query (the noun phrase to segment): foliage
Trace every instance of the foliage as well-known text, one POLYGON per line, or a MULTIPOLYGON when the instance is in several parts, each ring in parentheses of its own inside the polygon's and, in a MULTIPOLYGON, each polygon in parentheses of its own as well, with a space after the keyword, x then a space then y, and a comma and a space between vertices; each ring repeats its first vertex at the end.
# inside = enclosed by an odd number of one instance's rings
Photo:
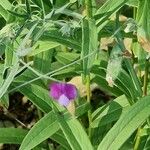
POLYGON ((20 0, 5 0, 0 2, 0 76, 0 104, 3 108, 8 109, 11 95, 18 92, 24 95, 33 105, 39 114, 37 119, 33 126, 28 128, 23 126, 15 128, 0 128, 0 143, 9 144, 20 144, 20 150, 40 149, 79 150, 103 150, 132 149, 136 150, 140 149, 149 150, 150 136, 150 123, 149 119, 150 115, 149 66, 150 40, 150 5, 149 0, 109 0, 102 2, 98 0, 20 0), (74 84, 78 90, 78 98, 73 105, 72 109, 61 106, 49 96, 49 84, 53 82, 68 82, 74 84), (97 96, 93 101, 92 93, 95 89, 99 89, 99 91, 105 93, 105 97, 97 96), (80 82, 76 77, 82 78, 80 82), (73 83, 72 79, 76 80, 73 83))

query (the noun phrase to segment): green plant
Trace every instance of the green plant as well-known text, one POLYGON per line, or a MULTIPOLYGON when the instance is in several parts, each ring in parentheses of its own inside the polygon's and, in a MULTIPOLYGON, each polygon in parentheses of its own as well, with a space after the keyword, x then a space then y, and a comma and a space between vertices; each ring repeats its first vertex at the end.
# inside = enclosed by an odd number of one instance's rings
MULTIPOLYGON (((0 28, 0 54, 1 58, 0 63, 0 105, 7 110, 11 100, 9 96, 18 92, 26 97, 34 106, 36 110, 38 118, 32 127, 10 128, 0 128, 0 143, 9 144, 20 144, 20 150, 40 149, 93 150, 91 149, 104 150, 129 149, 137 150, 142 149, 146 150, 149 149, 150 130, 149 115, 150 117, 149 74, 150 30, 149 26, 150 14, 150 4, 148 0, 108 0, 103 2, 92 0, 29 0, 6 0, 0 2, 0 19, 1 23, 0 28), (84 95, 80 94, 74 104, 69 108, 59 105, 49 94, 49 84, 53 82, 68 82, 75 85, 79 93, 85 90, 84 95), (105 93, 105 97, 98 96, 92 100, 92 92, 95 85, 101 92, 105 93), (76 77, 83 78, 81 83, 76 77), (72 79, 76 80, 73 83, 72 79), (106 103, 107 98, 109 99, 106 103)), ((58 91, 62 91, 61 95, 66 94, 65 88, 61 87, 58 91)), ((65 84, 57 84, 62 86, 65 84)))

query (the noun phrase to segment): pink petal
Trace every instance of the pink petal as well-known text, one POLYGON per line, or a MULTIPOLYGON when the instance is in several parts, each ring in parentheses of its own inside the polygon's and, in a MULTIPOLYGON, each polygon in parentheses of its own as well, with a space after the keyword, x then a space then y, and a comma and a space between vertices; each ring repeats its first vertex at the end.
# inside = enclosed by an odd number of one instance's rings
POLYGON ((62 95, 61 90, 61 83, 53 83, 51 84, 50 85, 50 96, 55 99, 58 100, 61 95, 62 95))
POLYGON ((71 84, 65 84, 65 86, 63 88, 63 92, 67 97, 69 100, 72 100, 76 98, 77 96, 77 90, 75 86, 71 84))

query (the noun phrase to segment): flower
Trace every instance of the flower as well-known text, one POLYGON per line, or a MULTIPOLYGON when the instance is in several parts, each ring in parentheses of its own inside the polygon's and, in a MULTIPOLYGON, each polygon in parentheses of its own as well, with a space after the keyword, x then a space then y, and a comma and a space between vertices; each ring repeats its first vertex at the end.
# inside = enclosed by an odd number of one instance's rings
POLYGON ((51 84, 50 85, 50 95, 53 99, 58 101, 59 104, 65 106, 65 107, 69 105, 70 101, 74 100, 76 98, 77 94, 77 90, 75 86, 71 84, 65 83, 59 83, 55 82, 51 84))

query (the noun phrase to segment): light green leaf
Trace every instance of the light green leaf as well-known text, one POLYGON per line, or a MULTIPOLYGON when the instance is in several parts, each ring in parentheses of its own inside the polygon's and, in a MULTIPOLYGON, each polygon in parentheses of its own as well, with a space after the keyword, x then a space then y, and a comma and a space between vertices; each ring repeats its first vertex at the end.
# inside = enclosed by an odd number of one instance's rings
POLYGON ((123 94, 122 96, 118 97, 109 103, 99 108, 93 112, 92 116, 92 120, 93 120, 91 125, 93 129, 97 127, 106 125, 112 122, 117 120, 121 116, 124 111, 128 109, 129 105, 129 103, 127 99, 123 94))
POLYGON ((98 29, 99 32, 102 28, 102 27, 106 25, 108 18, 112 15, 127 3, 125 2, 128 2, 128 0, 107 0, 103 5, 103 6, 99 8, 95 14, 96 22, 97 26, 99 26, 98 29))
POLYGON ((10 69, 10 73, 9 73, 7 78, 6 78, 1 86, 0 91, 0 98, 5 94, 8 88, 14 79, 15 76, 19 68, 19 66, 18 59, 15 55, 14 53, 13 60, 13 65, 10 69))
MULTIPOLYGON (((27 135, 24 139, 21 145, 20 150, 29 150, 33 148, 51 136, 55 133, 60 129, 58 122, 54 113, 52 111, 47 114, 33 126, 33 128, 29 131, 27 135)), ((87 103, 86 103, 82 105, 78 107, 77 107, 76 111, 76 115, 78 116, 82 115, 87 112, 89 108, 89 104, 87 103)), ((64 117, 69 119, 70 118, 70 114, 66 113, 65 112, 64 117)))
POLYGON ((129 110, 124 113, 118 121, 111 129, 107 134, 99 145, 98 148, 98 150, 104 150, 108 149, 115 150, 120 148, 123 144, 132 134, 150 115, 150 100, 149 102, 150 96, 147 96, 140 99, 139 100, 139 101, 132 106, 131 106, 129 110))
POLYGON ((68 64, 78 59, 80 55, 76 53, 71 52, 73 53, 65 52, 66 53, 62 52, 58 52, 55 57, 60 63, 64 64, 68 64))
POLYGON ((57 132, 50 137, 50 138, 58 143, 67 150, 71 150, 71 148, 66 139, 64 136, 64 135, 61 130, 57 132))
POLYGON ((95 53, 94 53, 98 48, 98 38, 97 29, 95 24, 95 20, 91 19, 87 20, 88 19, 83 19, 82 24, 82 45, 81 58, 83 58, 87 56, 87 55, 91 55, 87 58, 83 59, 83 73, 85 77, 88 73, 89 74, 91 68, 94 62, 95 58, 95 53))
POLYGON ((31 56, 33 56, 45 51, 47 51, 57 47, 61 45, 56 42, 48 41, 37 41, 36 44, 32 47, 32 51, 28 54, 31 56))
POLYGON ((32 128, 24 139, 21 145, 19 150, 30 150, 39 144, 43 141, 48 138, 52 135, 57 131, 58 131, 59 127, 59 125, 56 120, 54 113, 52 111, 50 112, 41 119, 40 120, 40 121, 35 124, 33 128, 32 128))
POLYGON ((78 121, 78 120, 73 117, 70 119, 69 120, 65 118, 61 115, 55 111, 55 114, 59 123, 60 127, 64 134, 69 144, 72 149, 73 150, 86 150, 84 149, 88 150, 92 150, 93 148, 89 139, 86 133, 83 129, 83 128, 79 122, 78 121))
POLYGON ((11 7, 11 3, 7 0, 3 0, 1 1, 0 2, 0 16, 1 14, 3 18, 7 21, 8 21, 9 17, 8 11, 6 10, 10 10, 12 6, 11 7))
POLYGON ((23 139, 26 135, 28 131, 20 128, 0 128, 0 143, 7 144, 21 144, 21 143, 23 139))
MULTIPOLYGON (((67 46, 74 49, 81 51, 81 35, 78 35, 78 38, 74 36, 75 37, 71 36, 68 36, 70 37, 63 35, 62 34, 59 30, 54 28, 54 29, 49 30, 44 33, 41 38, 43 40, 56 42, 67 46)), ((78 34, 80 34, 79 32, 78 34)))
POLYGON ((35 84, 29 84, 31 85, 27 85, 19 89, 20 92, 29 98, 30 101, 40 109, 41 109, 41 111, 45 112, 49 112, 51 109, 51 99, 48 92, 48 88, 47 90, 40 86, 35 84))

